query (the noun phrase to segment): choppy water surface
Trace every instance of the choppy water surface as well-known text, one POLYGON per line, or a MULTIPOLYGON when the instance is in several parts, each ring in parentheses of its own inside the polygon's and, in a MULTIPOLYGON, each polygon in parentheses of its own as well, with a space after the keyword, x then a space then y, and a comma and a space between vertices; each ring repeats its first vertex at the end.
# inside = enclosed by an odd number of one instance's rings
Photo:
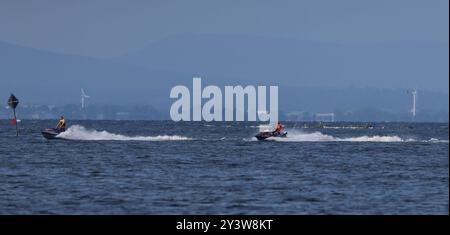
POLYGON ((258 123, 207 123, 203 122, 177 123, 169 121, 71 121, 67 132, 60 136, 67 140, 45 140, 40 133, 42 129, 56 125, 51 121, 21 121, 20 126, 21 136, 16 139, 14 127, 4 120, 0 122, 0 214, 259 214, 448 214, 449 208, 448 190, 449 164, 448 124, 434 123, 375 123, 371 129, 360 123, 329 123, 321 127, 314 123, 287 123, 288 138, 268 141, 258 141, 252 136, 258 132, 258 123))

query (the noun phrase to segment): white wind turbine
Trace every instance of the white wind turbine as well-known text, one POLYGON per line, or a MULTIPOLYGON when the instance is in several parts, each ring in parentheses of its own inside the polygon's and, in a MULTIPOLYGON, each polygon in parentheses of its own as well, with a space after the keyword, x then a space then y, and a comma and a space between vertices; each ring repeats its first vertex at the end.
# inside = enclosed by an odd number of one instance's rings
POLYGON ((85 100, 86 98, 90 98, 91 97, 85 94, 87 93, 85 93, 83 88, 81 88, 81 108, 84 109, 85 107, 85 100))
POLYGON ((417 109, 416 111, 416 106, 417 92, 417 88, 416 88, 412 90, 410 90, 407 92, 411 94, 413 99, 412 104, 412 109, 410 111, 412 114, 412 118, 414 119, 416 115, 417 109))

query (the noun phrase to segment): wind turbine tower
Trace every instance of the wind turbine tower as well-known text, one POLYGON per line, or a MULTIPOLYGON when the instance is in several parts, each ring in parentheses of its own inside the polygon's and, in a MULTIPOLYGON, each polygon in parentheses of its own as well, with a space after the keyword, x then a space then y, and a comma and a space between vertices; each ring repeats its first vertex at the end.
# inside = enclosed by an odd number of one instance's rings
POLYGON ((89 98, 91 97, 85 94, 87 93, 85 93, 83 88, 81 88, 81 108, 84 109, 85 107, 85 99, 89 98))
POLYGON ((414 119, 416 115, 416 101, 417 93, 417 89, 414 89, 408 92, 412 95, 413 99, 412 109, 411 110, 413 118, 414 119))

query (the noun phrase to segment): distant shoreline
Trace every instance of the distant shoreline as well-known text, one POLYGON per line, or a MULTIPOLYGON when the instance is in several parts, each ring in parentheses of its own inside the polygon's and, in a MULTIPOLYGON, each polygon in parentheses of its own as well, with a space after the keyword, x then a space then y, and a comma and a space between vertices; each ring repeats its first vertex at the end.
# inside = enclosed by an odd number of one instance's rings
MULTIPOLYGON (((343 123, 355 124, 353 123, 367 124, 371 124, 375 123, 382 124, 404 123, 413 124, 431 124, 435 123, 444 124, 449 124, 449 122, 432 122, 410 121, 333 121, 335 122, 327 121, 300 121, 284 120, 280 120, 281 122, 290 123, 324 123, 329 124, 338 123, 342 124, 343 123)), ((125 119, 121 120, 107 119, 99 120, 101 119, 68 119, 72 122, 93 121, 97 121, 101 122, 106 121, 112 122, 111 121, 117 122, 126 121, 132 121, 153 122, 157 121, 164 122, 176 122, 169 119, 125 119)), ((215 121, 211 122, 201 121, 195 121, 197 123, 241 123, 236 121, 215 121)), ((21 122, 26 121, 55 121, 55 119, 19 119, 21 122)), ((242 123, 267 123, 268 122, 252 121, 243 121, 242 123)), ((184 121, 180 121, 180 123, 190 123, 194 121, 184 121)), ((0 121, 11 121, 8 119, 0 118, 0 121)))

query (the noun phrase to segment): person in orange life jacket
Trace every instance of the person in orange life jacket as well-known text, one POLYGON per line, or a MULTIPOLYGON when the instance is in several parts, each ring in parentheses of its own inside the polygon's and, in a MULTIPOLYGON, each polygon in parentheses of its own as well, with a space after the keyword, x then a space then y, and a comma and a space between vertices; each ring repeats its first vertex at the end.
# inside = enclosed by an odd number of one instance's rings
POLYGON ((283 129, 284 127, 281 123, 277 122, 276 129, 277 134, 282 134, 283 129))

